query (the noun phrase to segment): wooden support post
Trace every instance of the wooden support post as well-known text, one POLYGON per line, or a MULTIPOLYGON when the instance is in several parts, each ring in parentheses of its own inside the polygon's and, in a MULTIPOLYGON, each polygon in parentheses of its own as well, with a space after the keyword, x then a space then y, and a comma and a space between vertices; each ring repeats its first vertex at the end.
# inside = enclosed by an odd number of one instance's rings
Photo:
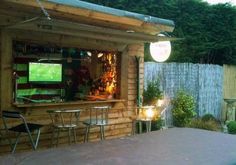
POLYGON ((12 90, 13 89, 12 82, 12 40, 10 36, 7 31, 3 30, 1 30, 1 51, 0 66, 1 64, 0 71, 1 82, 0 84, 1 98, 0 96, 1 101, 0 105, 1 110, 4 109, 11 107, 11 103, 13 95, 12 90))
POLYGON ((135 58, 137 63, 136 67, 137 65, 136 70, 137 68, 137 83, 136 81, 137 85, 137 106, 140 107, 142 103, 141 101, 140 94, 140 79, 139 81, 140 75, 139 76, 140 72, 139 74, 140 61, 140 57, 139 56, 135 56, 135 58))

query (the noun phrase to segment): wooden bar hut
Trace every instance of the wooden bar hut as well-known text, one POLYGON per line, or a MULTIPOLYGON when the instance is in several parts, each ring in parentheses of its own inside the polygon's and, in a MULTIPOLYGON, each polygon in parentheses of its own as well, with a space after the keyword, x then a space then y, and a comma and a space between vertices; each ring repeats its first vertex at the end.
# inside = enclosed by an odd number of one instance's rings
MULTIPOLYGON (((40 141, 39 148, 49 148, 51 133, 49 116, 46 110, 55 109, 73 109, 80 108, 85 109, 88 107, 96 105, 111 105, 112 109, 109 114, 110 125, 106 127, 105 135, 107 139, 128 136, 131 132, 131 122, 130 117, 134 112, 134 108, 137 103, 137 93, 142 92, 143 81, 144 43, 149 42, 154 42, 159 40, 157 36, 160 32, 172 32, 174 28, 173 21, 116 9, 76 0, 2 0, 0 7, 0 82, 1 95, 0 100, 1 111, 6 110, 16 110, 24 113, 27 120, 45 125, 42 130, 40 141), (137 58, 139 58, 140 65, 137 66, 137 58), (139 82, 141 89, 137 88, 137 82, 139 82), (42 64, 46 64, 43 68, 42 64)), ((0 150, 1 154, 10 152, 10 148, 6 139, 2 136, 0 146, 0 150)), ((29 150, 31 149, 27 142, 27 137, 21 139, 20 143, 17 150, 29 150)), ((82 124, 77 130, 78 142, 82 141, 84 134, 84 128, 82 124)), ((92 132, 90 138, 94 141, 98 139, 98 129, 92 132)), ((81 113, 81 120, 87 117, 87 113, 81 113)), ((63 144, 67 142, 65 134, 65 140, 61 139, 60 143, 63 144)), ((0 121, 0 129, 3 129, 2 121, 0 121)))

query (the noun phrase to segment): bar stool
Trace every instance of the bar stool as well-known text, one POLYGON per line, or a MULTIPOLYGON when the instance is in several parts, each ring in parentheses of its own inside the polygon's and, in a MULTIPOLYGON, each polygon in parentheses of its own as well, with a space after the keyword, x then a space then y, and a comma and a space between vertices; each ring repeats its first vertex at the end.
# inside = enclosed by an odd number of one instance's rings
POLYGON ((109 109, 112 107, 108 106, 97 106, 95 107, 91 107, 89 110, 89 112, 90 118, 84 121, 83 122, 83 123, 86 127, 85 131, 84 142, 88 142, 90 130, 90 128, 96 126, 100 127, 100 136, 101 140, 104 140, 105 138, 105 131, 104 126, 108 125, 108 115, 109 109))
POLYGON ((52 121, 52 126, 53 128, 51 142, 52 147, 54 144, 55 132, 57 132, 57 137, 56 146, 58 146, 59 138, 61 130, 62 131, 68 131, 68 141, 70 145, 71 143, 71 131, 73 131, 74 141, 75 144, 76 142, 76 133, 75 128, 78 126, 80 114, 81 110, 77 109, 75 110, 49 110, 47 111, 49 114, 52 121))

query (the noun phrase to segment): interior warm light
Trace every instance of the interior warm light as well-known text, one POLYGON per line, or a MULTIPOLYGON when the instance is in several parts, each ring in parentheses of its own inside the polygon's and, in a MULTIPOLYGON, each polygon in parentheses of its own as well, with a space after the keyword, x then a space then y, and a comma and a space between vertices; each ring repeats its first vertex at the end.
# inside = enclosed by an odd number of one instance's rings
POLYGON ((93 54, 89 51, 87 51, 87 54, 90 58, 92 55, 93 54))
POLYGON ((125 32, 130 33, 134 33, 136 31, 132 30, 128 30, 125 32))
POLYGON ((96 56, 99 58, 103 56, 103 53, 100 53, 96 56))
POLYGON ((107 93, 112 94, 115 86, 114 85, 113 81, 112 84, 107 86, 106 88, 106 92, 109 92, 107 93))
MULTIPOLYGON (((157 41, 159 42, 150 43, 150 53, 153 59, 158 62, 162 62, 166 61, 169 57, 171 52, 171 45, 170 41, 157 41)), ((160 34, 157 36, 164 36, 166 35, 160 34)))

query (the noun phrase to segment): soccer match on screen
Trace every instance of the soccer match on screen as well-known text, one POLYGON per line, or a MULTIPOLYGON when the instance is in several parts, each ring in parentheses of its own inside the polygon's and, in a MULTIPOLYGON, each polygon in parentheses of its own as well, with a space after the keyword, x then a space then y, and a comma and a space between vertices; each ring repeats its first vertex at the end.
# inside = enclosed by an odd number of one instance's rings
POLYGON ((61 82, 62 80, 62 66, 61 64, 43 63, 29 63, 29 81, 32 82, 61 82))

